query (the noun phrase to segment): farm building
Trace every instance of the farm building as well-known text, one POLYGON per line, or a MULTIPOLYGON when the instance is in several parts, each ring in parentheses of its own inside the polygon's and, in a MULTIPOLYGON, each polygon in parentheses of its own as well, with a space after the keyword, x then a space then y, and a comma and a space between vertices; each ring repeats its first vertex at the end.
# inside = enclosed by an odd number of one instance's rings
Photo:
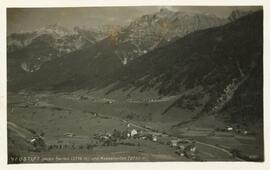
POLYGON ((130 135, 132 137, 137 134, 138 134, 137 130, 136 129, 132 129, 134 130, 131 130, 130 135))
POLYGON ((72 133, 65 133, 64 136, 69 137, 73 137, 75 135, 72 133))
POLYGON ((227 131, 232 131, 233 129, 233 127, 228 127, 230 126, 226 127, 227 131))
POLYGON ((157 136, 152 136, 152 141, 156 142, 157 140, 157 136))
POLYGON ((170 141, 170 146, 175 147, 179 146, 178 145, 179 139, 175 139, 170 141))

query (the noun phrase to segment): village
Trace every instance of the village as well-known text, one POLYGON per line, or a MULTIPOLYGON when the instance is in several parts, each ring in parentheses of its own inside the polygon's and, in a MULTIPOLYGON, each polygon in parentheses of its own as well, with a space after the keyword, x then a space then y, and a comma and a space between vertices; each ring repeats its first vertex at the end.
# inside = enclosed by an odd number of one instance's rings
MULTIPOLYGON (((89 137, 90 142, 87 144, 80 144, 80 145, 61 142, 53 144, 46 143, 46 140, 43 134, 33 136, 29 141, 33 147, 33 152, 49 151, 55 149, 59 150, 64 149, 71 149, 75 150, 76 149, 80 150, 84 149, 91 150, 93 147, 100 146, 106 147, 107 146, 128 145, 129 146, 139 146, 143 144, 143 141, 149 141, 170 147, 170 148, 174 148, 174 154, 175 154, 181 157, 185 157, 188 159, 199 161, 202 160, 195 154, 197 153, 196 142, 192 140, 182 138, 182 139, 178 138, 170 137, 166 134, 161 134, 156 132, 152 132, 148 130, 139 129, 133 128, 128 122, 126 130, 120 131, 115 129, 111 131, 104 131, 104 133, 98 133, 91 137, 89 137)), ((76 135, 72 133, 66 133, 62 135, 65 138, 76 138, 76 135)))
MULTIPOLYGON (((28 140, 32 147, 30 150, 34 152, 40 152, 45 151, 67 149, 80 150, 84 149, 89 150, 97 146, 116 146, 118 145, 139 146, 143 144, 143 141, 150 141, 159 144, 167 146, 174 149, 174 154, 178 155, 178 156, 193 160, 201 160, 197 154, 196 156, 197 150, 196 143, 194 140, 175 137, 173 137, 165 133, 166 132, 161 133, 157 131, 146 125, 141 127, 130 122, 122 119, 121 121, 126 124, 126 128, 122 130, 115 130, 117 129, 109 130, 105 130, 101 132, 96 133, 92 136, 85 137, 89 140, 85 144, 81 144, 69 143, 70 139, 83 138, 71 132, 64 133, 60 140, 55 143, 48 143, 45 136, 43 132, 34 135, 28 140)), ((106 119, 110 117, 94 112, 90 112, 90 119, 99 118, 104 118, 106 119)), ((52 107, 51 105, 45 104, 38 99, 34 101, 29 102, 35 106, 40 106, 52 107)), ((104 103, 112 104, 108 101, 104 103)), ((80 97, 81 101, 85 98, 80 97)))
MULTIPOLYGON (((65 149, 80 150, 86 149, 87 150, 91 150, 95 147, 100 146, 104 147, 109 146, 113 147, 114 146, 122 145, 133 146, 139 146, 143 145, 144 141, 149 141, 158 144, 166 146, 174 150, 174 154, 194 161, 204 161, 200 156, 200 151, 195 140, 191 138, 182 137, 178 137, 170 135, 164 132, 159 132, 151 127, 146 125, 142 127, 130 122, 126 120, 120 120, 126 124, 126 128, 122 130, 113 129, 109 130, 105 130, 101 132, 96 133, 92 136, 85 137, 89 141, 83 144, 68 143, 71 139, 82 138, 82 137, 70 132, 64 133, 61 139, 54 144, 50 143, 47 143, 43 133, 33 136, 29 141, 33 147, 33 151, 36 152, 65 149)), ((249 132, 227 126, 222 129, 217 129, 208 135, 213 136, 232 136, 239 133, 245 135, 249 132)), ((93 112, 89 113, 94 117, 109 118, 105 116, 94 112, 93 112)), ((234 152, 230 156, 236 156, 234 152)))
MULTIPOLYGON (((197 128, 193 127, 181 129, 187 132, 171 132, 154 128, 149 122, 149 120, 139 122, 138 120, 127 117, 120 117, 93 110, 78 110, 75 104, 73 108, 68 105, 65 106, 58 103, 52 103, 49 97, 44 95, 37 96, 25 95, 23 102, 14 103, 9 105, 10 115, 20 115, 21 119, 9 119, 20 126, 25 120, 34 119, 41 124, 34 126, 30 121, 26 130, 30 132, 26 138, 28 149, 30 155, 48 155, 56 153, 81 153, 94 156, 99 155, 116 153, 121 155, 125 154, 134 156, 143 155, 157 156, 157 158, 151 158, 150 161, 155 160, 160 160, 158 155, 162 154, 167 156, 166 160, 197 161, 205 161, 221 159, 235 160, 242 160, 243 157, 246 160, 258 160, 258 155, 251 153, 243 156, 237 149, 232 149, 222 144, 219 145, 203 142, 197 137, 202 136, 206 139, 216 139, 233 140, 240 137, 244 140, 250 140, 247 138, 252 138, 252 132, 244 128, 233 125, 214 128, 197 128), (33 110, 29 115, 28 110, 33 110), (46 112, 48 115, 41 114, 46 112), (76 124, 67 124, 71 122, 76 124), (79 121, 81 123, 74 123, 79 121)), ((91 98, 78 96, 76 99, 68 99, 69 101, 81 103, 97 102, 101 106, 110 108, 121 104, 118 101, 107 99, 92 101, 91 98)), ((60 102, 64 102, 61 98, 60 102)))

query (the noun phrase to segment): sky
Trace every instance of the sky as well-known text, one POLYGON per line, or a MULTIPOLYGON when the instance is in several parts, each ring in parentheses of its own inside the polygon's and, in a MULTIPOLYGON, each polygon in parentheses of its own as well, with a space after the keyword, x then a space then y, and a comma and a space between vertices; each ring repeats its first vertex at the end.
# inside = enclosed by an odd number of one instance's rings
POLYGON ((7 34, 18 32, 32 31, 51 24, 58 24, 67 28, 71 29, 76 26, 85 27, 87 28, 92 27, 96 27, 100 25, 127 25, 133 20, 146 14, 151 14, 157 12, 162 8, 166 8, 173 11, 177 11, 197 13, 206 13, 213 14, 219 17, 228 17, 233 10, 238 9, 243 11, 258 10, 262 8, 258 6, 151 6, 144 6, 140 7, 136 6, 137 7, 89 7, 55 8, 7 8, 7 34))

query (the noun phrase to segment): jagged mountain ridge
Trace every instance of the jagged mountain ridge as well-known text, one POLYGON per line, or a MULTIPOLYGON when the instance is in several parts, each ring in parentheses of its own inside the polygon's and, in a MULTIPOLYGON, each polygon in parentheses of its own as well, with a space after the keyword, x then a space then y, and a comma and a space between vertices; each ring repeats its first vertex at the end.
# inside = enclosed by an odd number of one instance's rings
POLYGON ((21 67, 19 68, 15 68, 19 71, 26 72, 34 72, 40 69, 41 65, 46 62, 55 59, 72 52, 81 49, 86 48, 96 43, 97 39, 95 33, 87 30, 81 29, 77 27, 72 31, 70 31, 61 26, 55 24, 53 25, 49 25, 43 28, 36 30, 32 32, 14 33, 7 37, 7 41, 8 59, 13 60, 17 58, 18 63, 14 62, 14 67, 21 67))
POLYGON ((64 53, 66 53, 82 48, 84 44, 88 43, 92 44, 96 42, 94 33, 88 32, 85 30, 81 29, 77 27, 72 31, 68 30, 62 26, 55 24, 51 25, 49 25, 33 31, 31 32, 14 33, 10 34, 7 38, 7 44, 8 52, 12 52, 16 50, 24 48, 30 45, 37 39, 42 39, 42 36, 50 36, 53 40, 52 44, 50 45, 56 48, 60 51, 64 53))
POLYGON ((150 15, 145 15, 139 18, 132 22, 128 27, 118 31, 115 37, 116 48, 116 52, 122 62, 127 61, 125 63, 137 57, 147 53, 152 50, 184 36, 192 32, 208 28, 222 25, 228 22, 228 20, 220 18, 214 15, 202 14, 194 14, 183 12, 174 12, 164 8, 158 12, 154 14, 150 15))
POLYGON ((235 9, 235 11, 234 9, 228 17, 228 20, 232 22, 240 18, 249 14, 254 13, 251 11, 242 11, 238 9, 235 9))

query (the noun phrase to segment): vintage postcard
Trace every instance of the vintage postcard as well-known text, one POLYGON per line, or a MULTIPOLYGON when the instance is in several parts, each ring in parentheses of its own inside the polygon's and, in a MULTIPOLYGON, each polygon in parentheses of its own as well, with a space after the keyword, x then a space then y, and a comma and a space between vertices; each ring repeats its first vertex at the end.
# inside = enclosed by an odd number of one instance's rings
POLYGON ((68 163, 140 162, 265 162, 264 135, 263 84, 264 22, 263 17, 264 7, 259 5, 210 6, 155 5, 121 6, 47 7, 6 7, 7 121, 7 164, 68 163))

